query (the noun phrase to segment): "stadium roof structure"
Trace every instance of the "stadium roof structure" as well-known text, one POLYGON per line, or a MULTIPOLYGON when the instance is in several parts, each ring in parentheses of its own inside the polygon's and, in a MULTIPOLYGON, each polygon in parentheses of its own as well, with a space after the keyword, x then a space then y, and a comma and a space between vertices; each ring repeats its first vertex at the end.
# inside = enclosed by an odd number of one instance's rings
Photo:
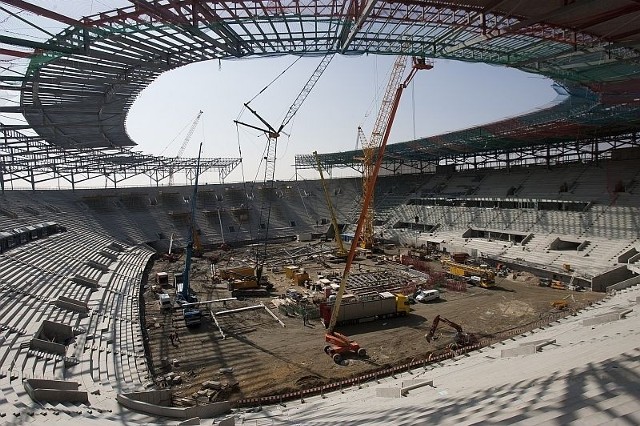
MULTIPOLYGON (((10 60, 0 76, 2 89, 20 93, 20 104, 0 107, 1 114, 22 114, 27 123, 2 125, 0 183, 19 175, 26 169, 60 173, 34 159, 32 151, 47 156, 47 150, 32 148, 34 140, 72 162, 76 152, 90 150, 105 154, 95 162, 106 160, 113 151, 125 156, 135 145, 125 130, 125 117, 137 95, 163 72, 198 61, 279 55, 372 54, 406 55, 485 63, 511 67, 552 78, 567 93, 566 99, 549 109, 454 133, 395 144, 387 150, 390 161, 433 161, 444 157, 577 141, 588 141, 635 134, 640 126, 640 2, 634 0, 526 2, 515 0, 424 1, 338 0, 258 1, 122 0, 123 7, 83 17, 67 15, 23 0, 1 0, 5 28, 12 20, 30 24, 28 35, 0 34, 0 55, 10 60), (60 24, 62 30, 55 35, 23 14, 60 24)), ((321 155, 323 163, 334 166, 352 166, 354 152, 321 155)), ((314 167, 312 157, 297 156, 297 167, 314 167)), ((76 161, 69 169, 101 172, 76 161)), ((234 168, 239 159, 225 159, 222 169, 234 168)), ((119 174, 118 163, 104 173, 119 174)), ((149 174, 158 168, 141 171, 149 174)))

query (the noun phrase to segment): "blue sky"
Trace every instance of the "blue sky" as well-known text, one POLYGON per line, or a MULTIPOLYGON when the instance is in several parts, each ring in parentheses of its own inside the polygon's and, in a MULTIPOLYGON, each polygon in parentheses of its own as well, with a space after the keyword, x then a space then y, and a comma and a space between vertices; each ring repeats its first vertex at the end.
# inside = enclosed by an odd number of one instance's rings
MULTIPOLYGON (((237 128, 233 119, 259 124, 247 110, 241 114, 244 103, 252 99, 297 58, 290 56, 274 58, 259 58, 197 63, 165 73, 141 93, 130 111, 126 124, 129 135, 138 145, 137 150, 155 155, 176 156, 188 128, 200 109, 205 112, 183 157, 196 157, 199 142, 203 141, 203 156, 208 157, 238 157, 240 148, 245 162, 228 177, 226 181, 262 180, 263 174, 259 167, 266 141, 264 135, 246 128, 237 128)), ((410 87, 405 90, 389 143, 400 142, 466 128, 521 114, 542 106, 556 98, 550 80, 511 69, 480 64, 437 60, 432 70, 419 72, 410 87)), ((371 131, 395 56, 336 56, 296 116, 284 131, 290 135, 279 138, 276 174, 277 179, 291 179, 295 177, 293 165, 295 155, 317 151, 321 153, 351 150, 356 147, 357 127, 361 125, 368 136, 371 131)), ((303 58, 252 102, 251 106, 275 127, 279 126, 288 109, 322 58, 303 58)), ((75 18, 130 4, 127 0, 64 0, 35 0, 35 4, 75 18)), ((45 40, 50 37, 16 19, 6 19, 1 30, 8 35, 45 40)), ((61 31, 66 25, 25 12, 21 15, 52 34, 61 31)), ((1 103, 19 103, 15 92, 9 92, 1 103)), ((26 67, 26 61, 12 59, 6 66, 26 67)), ((351 170, 334 170, 334 176, 354 175, 351 170)), ((307 171, 300 177, 317 179, 317 172, 307 171)), ((149 184, 145 179, 137 179, 124 184, 149 184)), ((205 176, 205 181, 217 182, 217 175, 205 176)), ((176 175, 176 183, 184 182, 184 176, 176 175)))
MULTIPOLYGON (((175 156, 183 142, 188 127, 201 109, 204 113, 183 157, 196 156, 199 142, 203 140, 203 157, 239 157, 239 146, 244 159, 242 168, 237 168, 226 181, 262 180, 263 172, 258 169, 266 141, 260 132, 234 125, 235 119, 253 124, 260 124, 247 110, 243 112, 243 103, 252 99, 297 58, 289 56, 275 58, 260 58, 229 61, 210 61, 194 64, 165 73, 141 93, 131 110, 127 120, 127 130, 140 149, 148 153, 175 156)), ((390 143, 443 133, 518 115, 543 106, 556 97, 550 80, 513 69, 479 64, 437 60, 432 70, 418 72, 411 86, 405 89, 390 139, 390 143)), ((356 57, 337 56, 331 63, 292 121, 279 141, 276 174, 277 179, 293 179, 295 174, 293 166, 295 154, 310 153, 316 150, 321 153, 349 150, 356 148, 357 126, 362 126, 368 136, 375 120, 394 57, 369 55, 356 57)), ((320 61, 316 58, 303 58, 249 104, 277 129, 292 103, 320 61)), ((300 177, 316 179, 316 173, 309 170, 300 177)), ((348 175, 349 171, 334 170, 334 176, 348 175)), ((209 182, 218 181, 213 177, 206 177, 209 182)))

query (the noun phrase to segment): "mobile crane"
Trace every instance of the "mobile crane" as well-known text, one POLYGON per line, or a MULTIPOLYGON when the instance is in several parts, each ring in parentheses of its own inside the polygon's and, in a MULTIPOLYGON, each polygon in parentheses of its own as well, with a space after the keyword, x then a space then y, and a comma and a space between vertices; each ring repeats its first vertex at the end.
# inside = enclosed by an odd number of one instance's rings
POLYGON ((321 182, 326 200, 328 209, 331 217, 332 225, 334 230, 335 238, 337 245, 337 257, 342 258, 346 257, 347 252, 340 234, 341 233, 340 229, 333 206, 325 179, 323 174, 322 167, 317 151, 314 151, 313 154, 315 157, 320 177, 321 182))
POLYGON ((465 333, 460 325, 446 318, 437 315, 434 319, 431 327, 429 331, 425 336, 426 340, 430 343, 434 338, 435 333, 440 322, 443 322, 456 330, 456 334, 454 336, 454 343, 450 344, 449 347, 452 350, 457 348, 471 345, 476 343, 477 341, 476 337, 472 334, 465 333))
POLYGON ((331 316, 325 337, 326 345, 324 349, 325 353, 331 356, 336 363, 340 363, 345 354, 354 353, 361 357, 366 356, 366 350, 355 341, 343 334, 335 331, 340 308, 351 266, 355 256, 356 249, 363 233, 363 229, 370 216, 370 205, 375 189, 375 183, 381 167, 384 154, 394 120, 403 91, 414 77, 417 70, 422 69, 427 69, 424 58, 414 58, 411 71, 402 83, 398 84, 406 68, 407 62, 406 57, 400 56, 396 58, 385 96, 390 102, 384 103, 379 113, 373 135, 380 143, 374 156, 373 148, 369 160, 369 165, 371 169, 364 187, 364 194, 361 213, 358 220, 352 243, 348 252, 344 270, 339 288, 331 312, 331 316))
MULTIPOLYGON (((196 168, 195 180, 193 188, 193 193, 191 199, 191 214, 189 238, 186 248, 185 257, 185 264, 182 276, 182 288, 177 297, 185 302, 190 304, 198 301, 192 294, 190 288, 190 276, 189 276, 194 249, 195 221, 195 215, 198 185, 198 181, 200 170, 200 163, 202 143, 200 143, 196 168)), ((183 309, 183 317, 187 326, 198 326, 201 322, 202 313, 199 308, 194 305, 190 305, 183 309)))
MULTIPOLYGON (((471 278, 472 277, 478 277, 479 279, 478 284, 484 288, 491 288, 495 287, 495 273, 491 270, 464 264, 445 259, 441 261, 442 265, 448 268, 450 274, 455 276, 471 278)), ((472 279, 471 282, 475 282, 472 279)))

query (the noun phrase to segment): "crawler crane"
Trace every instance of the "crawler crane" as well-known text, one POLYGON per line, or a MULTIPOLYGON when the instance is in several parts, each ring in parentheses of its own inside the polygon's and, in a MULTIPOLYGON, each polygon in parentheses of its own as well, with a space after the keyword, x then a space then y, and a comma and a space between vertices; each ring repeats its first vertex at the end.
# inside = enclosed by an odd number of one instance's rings
MULTIPOLYGON (((411 71, 402 84, 400 82, 406 66, 406 59, 397 59, 392 70, 388 85, 370 137, 368 141, 359 127, 358 134, 363 152, 363 198, 371 180, 375 181, 377 176, 374 175, 376 156, 382 156, 381 146, 385 143, 384 138, 388 138, 387 130, 391 129, 399 103, 402 92, 413 78, 418 70, 428 70, 433 68, 433 62, 423 58, 413 57, 411 71)), ((363 233, 356 239, 362 248, 369 249, 373 248, 374 242, 374 216, 373 193, 371 199, 366 208, 366 213, 363 233)))
POLYGON ((329 344, 324 347, 324 352, 331 356, 336 363, 340 363, 346 353, 354 353, 361 357, 366 356, 366 350, 357 343, 345 335, 335 331, 340 308, 350 270, 355 254, 357 246, 355 242, 360 241, 366 223, 371 216, 369 207, 375 190, 376 180, 382 165, 382 161, 393 123, 401 97, 403 91, 414 77, 417 70, 430 68, 425 65, 424 58, 414 58, 412 69, 403 82, 399 83, 407 64, 406 57, 399 56, 395 61, 391 78, 384 98, 389 100, 380 110, 372 138, 380 141, 380 145, 370 149, 369 163, 370 171, 367 175, 361 212, 354 235, 354 242, 350 247, 340 285, 332 310, 330 321, 325 336, 325 341, 329 344))

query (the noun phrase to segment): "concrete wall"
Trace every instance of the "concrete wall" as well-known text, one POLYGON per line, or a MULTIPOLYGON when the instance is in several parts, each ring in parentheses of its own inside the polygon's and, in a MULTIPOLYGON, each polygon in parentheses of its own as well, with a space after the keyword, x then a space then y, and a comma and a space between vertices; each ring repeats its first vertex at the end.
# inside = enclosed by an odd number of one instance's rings
POLYGON ((633 277, 623 281, 617 283, 606 288, 607 292, 609 292, 615 290, 621 290, 630 287, 634 285, 640 284, 640 275, 637 275, 633 277))
POLYGON ((624 265, 603 273, 603 274, 596 276, 592 278, 592 291, 606 292, 607 287, 626 280, 633 277, 633 273, 627 269, 627 265, 624 265))
POLYGON ((71 280, 76 283, 84 286, 89 288, 96 289, 99 287, 98 281, 85 277, 79 275, 75 275, 71 280))
POLYGON ((117 400, 120 404, 129 409, 151 415, 179 419, 189 419, 197 417, 202 418, 212 418, 230 412, 231 408, 228 401, 212 403, 205 405, 184 408, 168 406, 171 398, 171 390, 158 390, 160 391, 136 392, 125 394, 117 394, 117 400))
POLYGON ((79 313, 84 314, 88 313, 88 307, 85 303, 73 301, 73 302, 60 298, 54 302, 55 306, 59 307, 59 308, 79 313))
POLYGON ((66 346, 62 344, 52 342, 35 338, 30 341, 30 349, 44 351, 50 353, 59 354, 57 355, 65 356, 66 352, 66 346))
POLYGON ((636 247, 633 247, 625 252, 619 256, 618 257, 618 263, 626 263, 632 259, 632 258, 636 258, 636 255, 640 254, 639 253, 635 248, 636 247))
POLYGON ((86 391, 78 391, 79 384, 76 382, 69 382, 53 380, 35 379, 29 379, 24 382, 24 388, 33 401, 37 401, 50 402, 55 403, 59 402, 88 403, 88 395, 86 391))

